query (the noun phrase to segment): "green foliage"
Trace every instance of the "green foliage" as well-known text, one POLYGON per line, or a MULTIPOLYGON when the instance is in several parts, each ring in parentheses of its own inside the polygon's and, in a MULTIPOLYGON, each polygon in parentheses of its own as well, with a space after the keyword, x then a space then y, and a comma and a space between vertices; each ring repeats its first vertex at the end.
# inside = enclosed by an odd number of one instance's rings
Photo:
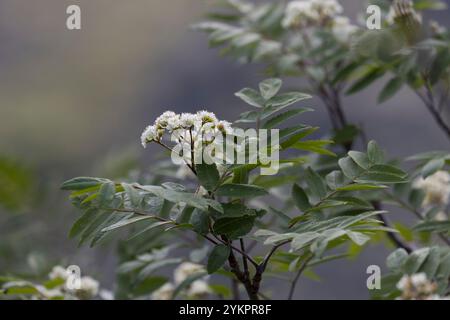
POLYGON ((374 291, 374 298, 383 299, 390 299, 398 297, 401 293, 396 286, 399 281, 405 274, 410 275, 424 273, 429 280, 437 283, 437 289, 436 294, 445 295, 448 289, 448 279, 450 275, 450 249, 447 247, 432 246, 434 247, 425 247, 417 250, 409 254, 402 249, 398 249, 389 255, 387 259, 387 265, 389 269, 389 273, 382 278, 381 285, 381 290, 374 291))
POLYGON ((12 212, 20 212, 28 209, 31 204, 35 199, 36 187, 36 179, 30 169, 17 161, 0 155, 0 207, 12 212))

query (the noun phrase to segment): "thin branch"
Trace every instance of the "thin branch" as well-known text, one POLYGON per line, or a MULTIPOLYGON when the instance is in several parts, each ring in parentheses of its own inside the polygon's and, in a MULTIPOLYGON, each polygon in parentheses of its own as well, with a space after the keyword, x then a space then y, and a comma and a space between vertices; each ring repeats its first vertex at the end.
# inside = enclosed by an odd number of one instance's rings
POLYGON ((259 266, 259 264, 251 257, 246 253, 240 249, 234 246, 230 243, 222 239, 221 239, 213 234, 213 235, 215 238, 216 239, 223 244, 228 246, 235 251, 239 253, 244 257, 256 268, 260 267, 259 266))
POLYGON ((288 298, 288 300, 292 300, 298 281, 299 280, 301 275, 304 271, 307 268, 308 264, 313 257, 312 255, 306 259, 300 268, 297 272, 296 275, 291 284, 289 293, 288 298))
MULTIPOLYGON (((249 271, 248 262, 246 256, 247 255, 242 255, 243 264, 244 270, 244 274, 248 279, 250 274, 249 271)), ((242 238, 238 240, 240 241, 240 245, 242 252, 246 253, 244 240, 242 238)))
MULTIPOLYGON (((425 87, 426 89, 425 95, 424 95, 419 91, 415 89, 414 91, 416 94, 422 101, 426 107, 433 117, 435 121, 439 126, 446 134, 449 139, 450 137, 450 125, 446 123, 442 117, 441 113, 436 109, 434 96, 430 87, 428 83, 425 87)), ((423 80, 427 83, 426 79, 423 80)))
POLYGON ((291 242, 291 240, 286 240, 277 245, 273 246, 271 250, 265 257, 260 265, 262 272, 264 272, 271 258, 276 251, 277 249, 286 244, 291 242))
MULTIPOLYGON (((386 191, 383 192, 388 196, 402 208, 413 213, 420 221, 423 221, 424 219, 421 213, 415 208, 411 206, 407 203, 401 199, 390 193, 386 191)), ((436 234, 446 245, 450 246, 450 241, 444 234, 440 233, 436 234)))

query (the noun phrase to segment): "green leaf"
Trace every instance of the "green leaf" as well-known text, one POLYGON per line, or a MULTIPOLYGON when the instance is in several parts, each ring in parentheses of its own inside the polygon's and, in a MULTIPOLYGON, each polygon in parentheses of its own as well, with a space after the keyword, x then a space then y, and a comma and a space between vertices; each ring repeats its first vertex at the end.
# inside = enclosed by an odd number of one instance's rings
POLYGON ((355 179, 356 182, 361 183, 378 183, 382 184, 399 183, 405 183, 406 181, 404 178, 397 175, 389 174, 391 173, 375 172, 368 172, 364 174, 363 174, 356 178, 355 179))
POLYGON ((243 216, 245 217, 231 218, 219 218, 215 223, 213 227, 214 233, 218 235, 224 235, 233 240, 240 238, 248 234, 252 230, 255 221, 255 217, 249 216, 243 216))
POLYGON ((415 231, 420 232, 434 232, 438 233, 449 232, 450 230, 450 221, 426 221, 416 225, 414 228, 415 231))
MULTIPOLYGON (((296 147, 296 144, 300 143, 299 139, 300 140, 310 135, 319 129, 316 127, 303 127, 298 127, 288 128, 284 129, 280 131, 280 140, 282 141, 280 145, 282 150, 285 150, 291 147, 296 148, 303 150, 307 149, 311 149, 311 145, 308 141, 304 142, 299 145, 300 147, 296 147)), ((317 144, 314 146, 312 146, 317 148, 317 144)))
POLYGON ((329 140, 311 140, 309 141, 299 141, 292 145, 292 148, 308 151, 319 154, 324 155, 332 156, 334 157, 337 155, 331 151, 324 148, 323 147, 329 144, 333 144, 333 141, 329 140))
POLYGON ((420 271, 425 273, 426 274, 428 279, 433 279, 439 267, 440 261, 440 248, 436 247, 431 247, 427 258, 420 271))
POLYGON ((264 100, 261 96, 256 90, 249 88, 245 88, 240 91, 234 94, 248 104, 254 106, 254 107, 263 108, 265 104, 264 100))
POLYGON ((291 246, 292 250, 296 251, 301 249, 320 236, 320 234, 316 232, 306 232, 301 234, 295 235, 291 243, 291 246))
POLYGON ((192 213, 190 220, 191 225, 192 224, 195 231, 200 234, 207 234, 209 231, 209 217, 206 212, 202 211, 198 209, 195 209, 192 213))
POLYGON ((127 194, 132 206, 135 208, 139 208, 142 198, 138 190, 136 190, 132 185, 125 183, 123 183, 121 184, 127 194))
POLYGON ((368 170, 371 165, 370 161, 368 157, 365 153, 356 151, 351 151, 347 153, 353 160, 354 162, 364 169, 368 170))
POLYGON ((240 198, 245 198, 263 196, 269 194, 266 190, 260 187, 252 185, 240 184, 224 184, 218 188, 216 194, 219 196, 235 197, 240 198))
POLYGON ((349 231, 347 229, 346 233, 349 238, 355 243, 360 246, 362 246, 371 239, 370 238, 370 237, 364 234, 359 232, 349 231))
POLYGON ((212 274, 218 270, 224 265, 228 258, 230 254, 230 249, 228 246, 222 245, 217 245, 219 246, 215 246, 208 258, 207 268, 208 274, 212 274))
POLYGON ((408 257, 408 254, 405 249, 401 248, 399 248, 390 254, 387 258, 386 263, 388 268, 393 271, 400 270, 402 269, 405 262, 408 257))
POLYGON ((209 191, 213 191, 219 183, 220 177, 219 173, 215 164, 208 164, 204 163, 202 164, 198 164, 194 167, 196 167, 197 176, 199 180, 201 185, 207 190, 209 191))
POLYGON ((300 108, 298 109, 290 110, 273 117, 265 122, 262 128, 265 129, 271 129, 287 120, 292 118, 296 116, 297 115, 307 112, 313 111, 313 109, 307 108, 300 108))
POLYGON ((211 199, 207 199, 197 194, 185 192, 176 191, 168 189, 163 188, 159 186, 140 186, 140 189, 151 193, 161 198, 173 203, 183 203, 189 206, 205 211, 207 211, 209 207, 213 207, 216 211, 224 212, 220 204, 216 201, 211 199))
POLYGON ((366 184, 362 184, 354 183, 356 184, 352 184, 345 186, 336 188, 337 191, 356 191, 373 190, 384 189, 388 187, 386 186, 380 185, 366 184))
POLYGON ((442 75, 444 74, 446 70, 450 63, 449 51, 446 47, 445 49, 439 51, 434 60, 431 66, 430 71, 430 76, 429 74, 431 86, 437 83, 442 75))
POLYGON ((322 256, 328 245, 330 241, 334 240, 346 234, 345 230, 340 229, 332 228, 334 229, 329 229, 323 232, 321 236, 316 239, 312 244, 310 248, 311 251, 318 257, 322 256))
POLYGON ((429 248, 423 248, 417 250, 410 254, 408 258, 406 260, 404 266, 405 273, 409 275, 411 275, 418 272, 421 267, 425 261, 429 254, 430 250, 429 248))
POLYGON ((272 107, 284 108, 293 104, 300 101, 311 98, 311 96, 307 94, 296 92, 289 92, 291 93, 286 93, 278 95, 269 100, 267 104, 272 107))
POLYGON ((339 166, 346 177, 347 177, 352 180, 356 179, 359 176, 364 173, 364 170, 359 166, 349 157, 341 158, 338 162, 339 166))
POLYGON ((379 164, 371 166, 370 171, 372 172, 376 172, 383 173, 396 176, 400 178, 405 178, 407 177, 407 173, 400 169, 394 166, 388 165, 379 164))
POLYGON ((375 141, 374 142, 373 140, 368 143, 367 154, 370 161, 371 162, 375 164, 382 164, 384 161, 384 154, 382 150, 375 141))
POLYGON ((311 204, 310 203, 307 195, 303 189, 298 184, 294 184, 292 190, 292 197, 296 206, 302 211, 305 211, 311 208, 311 204))
POLYGON ((382 103, 388 100, 396 94, 402 87, 404 83, 403 79, 399 77, 396 77, 392 79, 385 85, 378 98, 378 103, 382 103))
POLYGON ((183 259, 176 258, 173 258, 169 259, 165 259, 152 262, 143 268, 138 274, 136 279, 137 283, 140 283, 146 279, 159 269, 179 264, 182 260, 183 259))
POLYGON ((364 89, 374 82, 375 81, 384 75, 384 70, 380 68, 371 68, 358 80, 347 90, 346 94, 349 95, 356 93, 364 89))
POLYGON ((233 217, 252 216, 256 216, 257 214, 257 210, 253 209, 251 209, 240 203, 229 203, 223 205, 224 211, 223 215, 219 216, 222 217, 233 217))
POLYGON ((164 277, 154 276, 156 277, 151 277, 146 279, 141 282, 134 288, 133 288, 131 293, 133 297, 138 297, 147 296, 159 288, 167 282, 167 279, 164 277))
POLYGON ((259 85, 261 96, 266 100, 268 100, 275 96, 279 91, 282 85, 282 79, 273 78, 272 79, 268 79, 261 82, 259 85))
POLYGON ((139 216, 132 218, 123 220, 118 222, 114 224, 104 228, 100 231, 105 232, 111 231, 125 226, 127 226, 144 220, 153 219, 155 218, 151 216, 139 216))
POLYGON ((355 71, 361 67, 361 65, 359 62, 355 62, 353 63, 352 63, 339 70, 332 82, 334 84, 336 84, 342 81, 344 81, 348 79, 355 71))
POLYGON ((327 190, 325 182, 319 174, 318 174, 309 167, 306 171, 306 175, 305 176, 306 182, 312 195, 319 199, 323 199, 327 194, 327 190))
POLYGON ((97 178, 85 177, 79 177, 67 181, 62 184, 61 189, 64 190, 81 190, 97 186, 106 181, 97 178))
POLYGON ((82 231, 86 229, 93 220, 94 220, 98 213, 98 209, 96 208, 89 208, 73 225, 69 233, 69 238, 73 238, 77 236, 82 233, 82 231))
POLYGON ((421 173, 423 178, 425 179, 443 168, 445 164, 445 160, 442 158, 438 158, 440 159, 433 159, 426 163, 426 164, 422 169, 421 173))
POLYGON ((79 244, 80 246, 85 243, 90 239, 97 235, 100 231, 104 222, 108 220, 111 216, 111 213, 107 212, 99 212, 89 224, 86 229, 84 229, 80 236, 79 244))
POLYGON ((108 182, 101 185, 99 192, 98 200, 99 202, 99 206, 107 208, 114 198, 115 194, 115 184, 112 182, 108 182))
POLYGON ((344 187, 344 186, 346 183, 346 179, 342 172, 343 171, 335 170, 334 170, 327 175, 326 178, 327 183, 330 188, 330 189, 335 190, 338 188, 344 187))

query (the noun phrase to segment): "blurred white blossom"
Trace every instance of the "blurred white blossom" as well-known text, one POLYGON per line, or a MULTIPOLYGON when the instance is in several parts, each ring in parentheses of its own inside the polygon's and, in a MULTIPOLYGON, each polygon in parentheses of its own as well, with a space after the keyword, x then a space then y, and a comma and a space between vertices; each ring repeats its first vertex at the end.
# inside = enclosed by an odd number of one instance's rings
POLYGON ((424 200, 422 204, 424 208, 425 207, 431 205, 439 205, 444 206, 448 205, 449 201, 450 193, 450 174, 445 171, 439 171, 434 174, 430 176, 425 179, 421 178, 416 179, 413 186, 418 189, 425 191, 425 196, 424 200))
POLYGON ((58 265, 52 268, 52 270, 49 275, 49 278, 52 280, 58 279, 67 280, 69 276, 69 273, 66 268, 58 265))
POLYGON ((158 289, 153 292, 151 296, 152 300, 171 300, 173 296, 175 289, 174 285, 170 283, 166 283, 158 289))
POLYGON ((408 275, 404 275, 397 284, 397 288, 402 292, 401 299, 406 300, 426 300, 432 297, 436 298, 437 285, 433 282, 428 279, 425 273, 417 273, 419 274, 408 275))
POLYGON ((282 24, 284 28, 290 28, 302 26, 332 18, 341 13, 343 10, 342 6, 335 0, 304 0, 300 1, 295 1, 289 2, 286 8, 285 15, 282 24))
POLYGON ((386 18, 387 22, 391 25, 394 24, 401 19, 410 19, 420 23, 422 22, 422 17, 414 8, 412 1, 398 0, 394 0, 393 4, 391 5, 390 10, 386 18))
POLYGON ((357 25, 353 25, 348 17, 341 16, 334 18, 333 24, 332 31, 337 40, 344 43, 350 42, 349 41, 351 37, 358 29, 357 25))
POLYGON ((98 295, 99 289, 99 282, 96 280, 88 276, 85 276, 80 279, 80 283, 81 285, 79 289, 77 289, 73 290, 73 293, 78 297, 84 299, 90 299, 98 295))
POLYGON ((205 271, 204 266, 197 264, 189 262, 184 262, 177 267, 174 272, 174 279, 176 284, 180 284, 190 276, 194 274, 200 273, 205 271))
POLYGON ((144 131, 141 136, 141 143, 144 148, 146 147, 147 143, 158 140, 158 133, 156 127, 157 126, 152 125, 150 126, 148 126, 144 131))
POLYGON ((203 280, 195 280, 189 287, 187 291, 187 295, 190 297, 195 298, 200 298, 211 293, 211 290, 209 286, 207 281, 203 280))

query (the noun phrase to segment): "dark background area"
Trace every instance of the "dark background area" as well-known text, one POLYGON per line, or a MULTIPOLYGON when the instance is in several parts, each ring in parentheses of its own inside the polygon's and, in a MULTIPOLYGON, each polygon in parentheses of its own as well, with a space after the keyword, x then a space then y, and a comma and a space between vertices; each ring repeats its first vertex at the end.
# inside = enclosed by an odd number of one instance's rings
MULTIPOLYGON (((82 266, 82 270, 99 278, 105 287, 111 287, 116 263, 112 246, 95 249, 77 249, 76 242, 67 238, 68 229, 77 216, 66 195, 58 189, 60 182, 74 176, 99 175, 107 158, 124 150, 138 154, 143 167, 151 167, 154 152, 140 148, 139 137, 144 127, 165 110, 192 112, 202 109, 213 111, 222 119, 235 120, 245 106, 232 94, 246 86, 255 86, 264 77, 261 66, 238 65, 229 58, 220 57, 217 50, 209 50, 206 36, 189 29, 189 25, 202 19, 215 1, 201 0, 63 0, 0 0, 0 154, 11 156, 27 164, 45 184, 39 191, 44 199, 24 217, 29 227, 17 230, 15 240, 1 246, 14 248, 19 242, 22 247, 19 256, 25 266, 28 252, 41 252, 56 263, 65 257, 65 262, 82 266), (82 31, 70 31, 65 28, 66 6, 77 3, 82 8, 82 31)), ((394 158, 436 149, 449 150, 448 141, 436 126, 426 109, 412 92, 405 89, 394 98, 379 106, 375 99, 385 81, 378 81, 376 86, 343 100, 350 121, 364 127, 369 138, 377 140, 394 158)), ((371 264, 383 265, 389 249, 380 245, 367 248, 355 261, 335 261, 317 269, 322 281, 302 280, 296 298, 363 299, 368 297, 365 268, 371 264)), ((304 104, 317 110, 301 118, 306 123, 319 126, 324 134, 331 128, 325 112, 317 99, 304 104)), ((364 11, 364 1, 340 1, 351 16, 364 11)), ((427 14, 448 27, 450 10, 427 14)), ((0 252, 0 273, 24 270, 5 270, 7 257, 0 252)), ((289 88, 298 88, 302 84, 292 79, 287 82, 289 88)), ((0 210, 0 216, 10 214, 0 210)))

